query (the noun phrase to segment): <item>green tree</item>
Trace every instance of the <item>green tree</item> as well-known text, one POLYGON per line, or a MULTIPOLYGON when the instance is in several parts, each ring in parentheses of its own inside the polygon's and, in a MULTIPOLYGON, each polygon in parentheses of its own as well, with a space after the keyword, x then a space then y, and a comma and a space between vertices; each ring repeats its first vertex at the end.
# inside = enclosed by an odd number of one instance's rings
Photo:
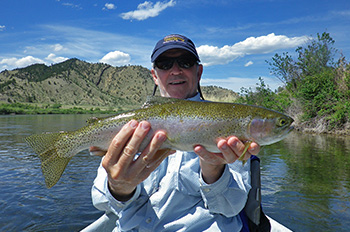
POLYGON ((266 61, 270 66, 270 70, 271 74, 275 75, 280 81, 292 89, 297 89, 298 83, 301 79, 300 75, 300 71, 296 63, 293 59, 291 55, 289 55, 287 51, 281 55, 280 55, 276 53, 273 58, 272 56, 272 61, 266 61))
POLYGON ((301 82, 305 76, 309 76, 321 72, 326 68, 334 66, 334 57, 337 51, 333 46, 335 41, 330 37, 329 33, 324 32, 323 35, 317 34, 317 39, 311 39, 309 44, 305 47, 300 46, 295 50, 298 54, 297 60, 293 59, 293 57, 286 52, 281 55, 275 54, 271 61, 266 61, 270 66, 270 72, 274 75, 285 84, 289 90, 294 91, 298 89, 301 82))
POLYGON ((289 95, 284 89, 280 89, 280 91, 274 91, 270 89, 268 85, 266 85, 262 77, 259 77, 259 82, 261 83, 256 83, 256 87, 254 92, 252 88, 241 88, 241 97, 236 102, 244 103, 252 105, 256 105, 283 112, 292 104, 292 100, 289 95))
POLYGON ((317 39, 313 39, 310 43, 306 48, 300 47, 297 48, 296 51, 299 55, 297 65, 300 70, 304 76, 308 76, 322 72, 323 69, 331 67, 334 67, 334 57, 338 51, 332 45, 336 42, 330 37, 329 33, 324 32, 323 35, 317 34, 317 39))
POLYGON ((333 46, 335 42, 327 32, 321 34, 317 34, 317 38, 311 39, 307 45, 303 47, 298 47, 296 51, 298 55, 296 59, 287 53, 281 55, 275 54, 271 61, 266 62, 270 65, 270 70, 272 74, 285 83, 287 89, 291 98, 295 98, 301 102, 305 120, 312 120, 315 122, 320 121, 317 119, 324 118, 329 129, 340 127, 349 120, 350 110, 350 90, 350 66, 342 55, 336 62, 334 61, 339 52, 333 46))

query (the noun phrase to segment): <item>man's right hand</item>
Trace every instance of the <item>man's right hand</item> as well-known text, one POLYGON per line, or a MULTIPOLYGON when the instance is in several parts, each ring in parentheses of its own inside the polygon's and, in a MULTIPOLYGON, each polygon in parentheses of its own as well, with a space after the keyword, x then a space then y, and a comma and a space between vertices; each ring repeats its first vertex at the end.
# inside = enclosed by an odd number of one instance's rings
POLYGON ((102 165, 105 169, 108 175, 109 190, 116 199, 120 201, 128 201, 133 195, 137 185, 147 178, 161 163, 167 156, 174 152, 168 149, 164 150, 159 150, 160 147, 166 139, 166 133, 163 131, 157 131, 146 148, 141 153, 137 159, 134 159, 136 153, 138 153, 139 147, 149 131, 151 127, 150 122, 143 121, 139 123, 134 120, 132 120, 125 125, 123 127, 114 138, 110 145, 106 154, 102 162, 102 165))

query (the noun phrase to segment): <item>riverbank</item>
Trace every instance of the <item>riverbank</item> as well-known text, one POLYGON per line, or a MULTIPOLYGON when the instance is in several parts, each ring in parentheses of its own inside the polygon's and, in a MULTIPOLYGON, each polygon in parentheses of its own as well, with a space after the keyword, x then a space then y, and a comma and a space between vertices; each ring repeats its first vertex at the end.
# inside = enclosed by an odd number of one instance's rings
POLYGON ((6 103, 2 103, 0 106, 0 115, 6 115, 13 114, 11 115, 20 114, 115 114, 121 111, 120 109, 115 109, 110 107, 108 108, 104 107, 84 106, 64 106, 60 104, 40 104, 18 103, 11 103, 13 104, 6 103))
POLYGON ((337 128, 329 129, 329 125, 328 125, 326 120, 321 119, 316 122, 307 121, 305 122, 298 122, 294 123, 295 130, 303 133, 318 134, 327 134, 343 136, 350 136, 350 122, 345 123, 343 127, 344 128, 337 128))

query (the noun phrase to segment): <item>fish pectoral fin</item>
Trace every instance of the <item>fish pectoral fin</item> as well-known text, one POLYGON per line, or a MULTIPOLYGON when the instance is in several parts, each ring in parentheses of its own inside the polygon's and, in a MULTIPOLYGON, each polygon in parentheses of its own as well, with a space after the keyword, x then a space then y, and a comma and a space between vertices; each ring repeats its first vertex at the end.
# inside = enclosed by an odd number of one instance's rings
POLYGON ((242 163, 244 166, 245 164, 247 161, 248 160, 244 160, 245 155, 248 150, 249 146, 251 145, 252 141, 249 141, 245 143, 245 147, 242 154, 241 155, 238 159, 238 160, 243 162, 242 163))

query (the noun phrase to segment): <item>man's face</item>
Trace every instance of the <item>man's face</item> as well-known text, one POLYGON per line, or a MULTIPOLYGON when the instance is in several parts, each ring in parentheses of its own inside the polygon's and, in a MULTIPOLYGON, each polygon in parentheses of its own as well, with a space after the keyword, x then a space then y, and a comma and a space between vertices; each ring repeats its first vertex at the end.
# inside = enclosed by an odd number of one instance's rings
MULTIPOLYGON (((189 98, 195 96, 197 92, 197 87, 201 77, 203 69, 202 65, 195 64, 189 68, 183 68, 179 66, 178 62, 174 62, 173 66, 166 70, 159 68, 155 65, 155 67, 152 71, 152 75, 156 85, 159 87, 161 96, 165 97, 169 97, 183 99, 189 98)), ((181 49, 173 49, 167 51, 160 55, 160 57, 156 60, 165 60, 168 58, 173 58, 182 57, 186 58, 191 56, 191 54, 185 50, 181 49)))

